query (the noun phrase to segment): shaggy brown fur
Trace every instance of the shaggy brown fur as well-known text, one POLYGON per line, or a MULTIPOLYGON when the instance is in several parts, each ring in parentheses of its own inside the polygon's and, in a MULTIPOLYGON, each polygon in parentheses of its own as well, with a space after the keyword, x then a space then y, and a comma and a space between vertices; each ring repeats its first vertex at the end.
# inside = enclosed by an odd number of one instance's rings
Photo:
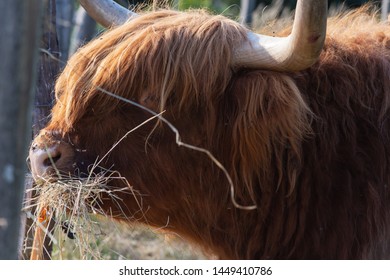
MULTIPOLYGON (((390 125, 389 121, 390 91, 390 26, 376 21, 366 8, 329 21, 326 45, 318 63, 309 69, 298 73, 278 73, 264 70, 232 69, 230 65, 233 48, 245 39, 245 29, 231 20, 197 11, 189 12, 164 11, 149 13, 106 33, 80 50, 70 61, 58 80, 56 88, 58 100, 53 110, 52 121, 35 141, 40 146, 61 139, 77 147, 71 159, 79 164, 103 157, 113 144, 129 130, 151 116, 147 112, 101 93, 99 87, 139 103, 157 112, 165 110, 164 117, 173 123, 180 132, 183 141, 210 150, 226 167, 234 182, 236 200, 243 205, 257 204, 257 210, 247 211, 232 206, 226 176, 205 155, 177 146, 172 131, 164 124, 148 124, 131 134, 114 149, 101 165, 119 171, 141 195, 137 198, 124 194, 122 209, 107 201, 101 206, 120 219, 128 219, 167 229, 195 242, 221 258, 256 259, 333 259, 390 258, 390 125)), ((73 161, 61 161, 62 170, 70 169, 73 161)))

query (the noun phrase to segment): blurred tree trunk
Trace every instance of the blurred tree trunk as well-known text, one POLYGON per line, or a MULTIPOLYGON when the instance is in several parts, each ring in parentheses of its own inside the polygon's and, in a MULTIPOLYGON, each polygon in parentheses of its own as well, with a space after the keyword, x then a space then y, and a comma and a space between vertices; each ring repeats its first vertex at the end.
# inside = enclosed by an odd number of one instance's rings
MULTIPOLYGON (((54 97, 54 89, 55 81, 60 69, 59 58, 59 48, 56 31, 56 5, 55 0, 48 0, 47 6, 45 6, 43 18, 43 31, 41 39, 39 60, 38 65, 38 80, 35 95, 35 99, 33 109, 32 137, 36 136, 42 128, 44 128, 49 120, 50 113, 53 105, 54 97)), ((32 245, 34 234, 34 230, 29 230, 35 221, 26 217, 25 234, 25 242, 22 254, 22 259, 30 259, 32 245)), ((45 237, 43 257, 45 259, 50 259, 52 244, 50 239, 45 237)), ((26 190, 32 188, 33 182, 31 181, 26 183, 26 190)), ((27 201, 36 195, 32 192, 27 193, 32 196, 26 198, 27 201)), ((53 223, 50 223, 48 230, 51 231, 53 227, 53 223)), ((33 215, 36 209, 28 209, 33 215)))
POLYGON ((389 9, 390 1, 388 0, 382 0, 381 8, 382 12, 381 20, 382 19, 384 21, 388 19, 389 9))
POLYGON ((65 65, 68 59, 71 40, 71 36, 73 27, 73 21, 75 5, 75 0, 56 0, 56 20, 57 20, 56 24, 59 44, 60 54, 61 66, 65 65))
POLYGON ((212 0, 211 3, 212 1, 212 6, 214 10, 219 11, 223 11, 223 1, 221 0, 212 0))
POLYGON ((250 26, 252 23, 252 14, 256 7, 257 3, 257 1, 255 0, 241 0, 240 3, 240 12, 239 19, 240 23, 246 25, 250 26))
POLYGON ((11 1, 0 1, 0 24, 1 28, 0 39, 0 52, 2 56, 0 66, 0 132, 0 147, 1 151, 0 156, 0 259, 18 259, 18 254, 21 210, 25 179, 27 150, 31 137, 31 114, 33 90, 36 79, 36 64, 41 23, 41 12, 43 0, 15 0, 11 1))
POLYGON ((75 53, 79 47, 83 46, 87 42, 96 36, 96 31, 97 25, 95 21, 87 14, 83 7, 80 6, 77 11, 75 17, 75 24, 73 32, 72 37, 69 55, 71 55, 75 53))

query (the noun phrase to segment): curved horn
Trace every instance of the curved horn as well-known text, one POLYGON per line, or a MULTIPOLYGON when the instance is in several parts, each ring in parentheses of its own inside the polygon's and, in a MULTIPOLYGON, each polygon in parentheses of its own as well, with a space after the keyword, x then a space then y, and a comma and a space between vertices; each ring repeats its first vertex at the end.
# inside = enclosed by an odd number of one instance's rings
POLYGON ((107 28, 113 26, 117 26, 121 25, 127 21, 132 17, 138 16, 136 14, 118 4, 114 0, 109 1, 105 0, 79 0, 79 2, 91 17, 97 22, 103 26, 107 28))
POLYGON ((327 8, 328 7, 327 0, 298 0, 292 32, 288 37, 274 37, 256 34, 248 30, 248 40, 234 52, 233 64, 240 67, 269 69, 279 71, 297 71, 305 69, 309 67, 316 62, 322 50, 326 34, 327 8))

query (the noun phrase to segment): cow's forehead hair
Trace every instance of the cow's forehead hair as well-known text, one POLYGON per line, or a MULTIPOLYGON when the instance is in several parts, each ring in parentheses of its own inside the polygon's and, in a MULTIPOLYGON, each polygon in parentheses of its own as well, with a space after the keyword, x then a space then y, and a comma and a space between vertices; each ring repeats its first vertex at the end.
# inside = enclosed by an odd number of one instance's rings
POLYGON ((142 103, 144 99, 153 100, 149 105, 156 111, 163 111, 168 104, 175 110, 184 110, 194 105, 211 104, 211 100, 215 99, 224 92, 231 78, 232 70, 229 63, 231 59, 233 47, 245 38, 246 30, 237 23, 221 16, 212 16, 203 11, 197 11, 184 13, 175 11, 162 11, 143 15, 115 29, 109 31, 79 50, 70 60, 56 83, 56 91, 57 97, 60 101, 53 112, 53 118, 60 117, 63 123, 63 129, 68 129, 81 118, 85 111, 93 104, 95 113, 107 113, 117 109, 118 102, 106 95, 99 93, 98 87, 132 100, 142 103))

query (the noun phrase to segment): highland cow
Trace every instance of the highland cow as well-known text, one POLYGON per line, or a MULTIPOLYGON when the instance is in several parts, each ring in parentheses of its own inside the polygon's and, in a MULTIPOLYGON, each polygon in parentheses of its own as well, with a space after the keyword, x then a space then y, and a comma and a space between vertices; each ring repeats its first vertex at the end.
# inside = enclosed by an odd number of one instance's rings
MULTIPOLYGON (((174 232, 223 259, 367 259, 390 258, 390 25, 377 21, 375 12, 366 7, 326 20, 326 0, 298 1, 294 25, 268 37, 253 33, 234 21, 202 11, 183 12, 164 10, 135 15, 108 16, 117 21, 105 24, 115 26, 82 48, 71 58, 56 84, 57 101, 53 109, 51 122, 35 139, 29 152, 34 179, 45 177, 55 181, 58 173, 73 175, 87 172, 92 164, 99 161, 99 168, 115 170, 127 179, 131 192, 117 193, 121 200, 114 202, 108 197, 101 198, 100 207, 108 214, 119 220, 142 223, 174 232), (172 126, 180 133, 180 142, 207 150, 217 160, 212 160, 208 154, 178 144, 172 126), (148 122, 121 139, 127 132, 153 116, 151 112, 162 113, 161 117, 148 122)), ((124 188, 123 181, 113 181, 110 188, 124 188)), ((91 11, 98 18, 99 12, 91 11)))

